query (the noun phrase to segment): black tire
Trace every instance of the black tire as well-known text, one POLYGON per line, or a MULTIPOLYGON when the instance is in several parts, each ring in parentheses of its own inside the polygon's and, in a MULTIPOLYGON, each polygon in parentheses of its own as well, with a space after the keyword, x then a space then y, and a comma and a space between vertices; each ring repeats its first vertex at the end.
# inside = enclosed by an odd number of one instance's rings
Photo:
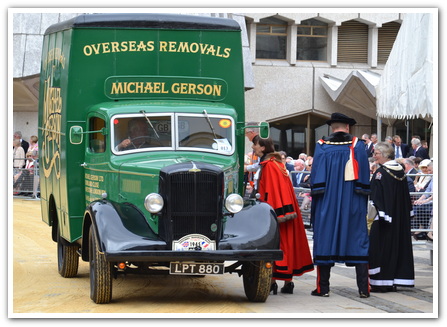
POLYGON ((58 271, 61 276, 65 278, 70 278, 76 276, 78 272, 79 262, 79 255, 77 251, 79 246, 70 244, 60 236, 60 231, 58 226, 57 231, 57 251, 58 267, 58 271))
POLYGON ((110 303, 112 296, 112 264, 106 261, 104 253, 100 252, 97 237, 91 225, 89 233, 89 254, 90 276, 90 296, 93 301, 98 304, 110 303))
POLYGON ((256 261, 254 262, 248 262, 243 264, 243 278, 244 290, 247 297, 249 301, 254 302, 265 302, 268 297, 270 292, 272 273, 272 268, 268 268, 265 266, 266 262, 264 261, 256 261))

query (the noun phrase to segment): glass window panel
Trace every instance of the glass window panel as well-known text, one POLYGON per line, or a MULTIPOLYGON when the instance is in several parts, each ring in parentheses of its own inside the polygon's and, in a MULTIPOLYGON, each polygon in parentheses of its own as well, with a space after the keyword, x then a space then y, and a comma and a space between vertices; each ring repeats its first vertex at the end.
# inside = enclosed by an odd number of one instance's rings
MULTIPOLYGON (((96 153, 101 153, 105 152, 106 142, 105 135, 99 132, 95 132, 97 133, 90 133, 89 136, 89 147, 91 152, 96 153)), ((102 119, 96 117, 92 117, 90 120, 90 131, 98 131, 105 127, 105 121, 102 119)))
POLYGON ((208 115, 209 120, 204 116, 178 116, 178 125, 179 147, 200 148, 206 149, 209 151, 215 151, 224 154, 229 154, 232 152, 234 140, 233 141, 234 127, 233 120, 228 117, 220 116, 216 116, 208 115))
POLYGON ((301 22, 297 30, 297 60, 304 60, 327 61, 327 39, 328 29, 327 24, 321 21, 314 19, 309 19, 301 22))
POLYGON ((270 25, 257 25, 256 30, 257 28, 257 33, 270 33, 270 25))
POLYGON ((256 48, 256 57, 263 59, 286 59, 286 36, 275 36, 257 35, 256 48))
POLYGON ((272 33, 279 34, 285 34, 287 32, 287 28, 284 26, 278 26, 272 25, 272 33))
POLYGON ((117 117, 113 119, 113 124, 115 140, 115 151, 139 151, 147 148, 160 147, 172 147, 172 143, 171 116, 148 116, 147 118, 142 116, 122 117, 117 117))
POLYGON ((327 35, 327 31, 328 31, 327 27, 322 28, 318 27, 313 27, 313 35, 325 35, 325 36, 327 35))
POLYGON ((298 37, 297 42, 297 60, 305 60, 326 61, 327 59, 327 38, 303 37, 298 37))
POLYGON ((260 24, 257 25, 256 53, 256 57, 260 59, 286 59, 287 29, 287 23, 277 18, 273 17, 269 17, 260 20, 260 24))
POLYGON ((311 35, 311 28, 309 27, 302 26, 298 26, 297 30, 297 34, 300 35, 311 35))

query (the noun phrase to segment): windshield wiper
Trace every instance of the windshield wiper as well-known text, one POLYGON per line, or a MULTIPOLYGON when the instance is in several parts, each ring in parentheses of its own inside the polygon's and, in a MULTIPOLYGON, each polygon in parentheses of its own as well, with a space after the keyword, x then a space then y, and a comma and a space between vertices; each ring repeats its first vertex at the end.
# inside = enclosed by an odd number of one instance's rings
POLYGON ((144 110, 140 110, 140 111, 146 119, 148 123, 154 132, 158 139, 160 139, 160 138, 157 132, 146 114, 144 110))
POLYGON ((204 114, 211 129, 214 136, 214 139, 217 139, 217 137, 215 133, 215 131, 211 122, 208 115, 206 110, 203 110, 203 114, 204 114))

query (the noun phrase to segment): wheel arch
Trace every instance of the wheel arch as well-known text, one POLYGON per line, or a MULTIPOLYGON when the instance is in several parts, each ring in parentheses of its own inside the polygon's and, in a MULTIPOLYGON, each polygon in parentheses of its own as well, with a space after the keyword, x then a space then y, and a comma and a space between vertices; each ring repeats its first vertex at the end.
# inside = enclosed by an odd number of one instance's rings
POLYGON ((49 200, 48 211, 49 223, 52 228, 51 234, 53 242, 57 242, 57 233, 59 224, 58 217, 56 202, 55 198, 54 198, 53 194, 51 194, 49 200))
POLYGON ((93 224, 93 219, 92 217, 93 215, 89 209, 87 209, 84 215, 83 221, 82 234, 83 235, 81 243, 81 257, 83 261, 89 261, 89 236, 90 228, 93 224))

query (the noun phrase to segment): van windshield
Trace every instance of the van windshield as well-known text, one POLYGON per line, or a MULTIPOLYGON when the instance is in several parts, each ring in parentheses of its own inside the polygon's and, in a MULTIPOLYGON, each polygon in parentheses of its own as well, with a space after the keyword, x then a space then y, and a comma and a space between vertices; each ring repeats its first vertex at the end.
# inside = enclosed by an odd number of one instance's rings
POLYGON ((218 153, 226 155, 231 155, 234 151, 235 144, 234 139, 235 130, 234 125, 234 121, 231 117, 223 115, 207 114, 206 111, 202 114, 186 114, 172 113, 160 115, 156 114, 145 113, 126 115, 117 115, 112 118, 112 126, 113 152, 118 155, 136 152, 167 150, 180 150, 210 152, 218 153))
POLYGON ((188 148, 201 149, 205 149, 225 154, 232 154, 233 146, 234 125, 231 117, 202 114, 200 115, 180 115, 177 117, 178 133, 178 147, 181 149, 188 148))

